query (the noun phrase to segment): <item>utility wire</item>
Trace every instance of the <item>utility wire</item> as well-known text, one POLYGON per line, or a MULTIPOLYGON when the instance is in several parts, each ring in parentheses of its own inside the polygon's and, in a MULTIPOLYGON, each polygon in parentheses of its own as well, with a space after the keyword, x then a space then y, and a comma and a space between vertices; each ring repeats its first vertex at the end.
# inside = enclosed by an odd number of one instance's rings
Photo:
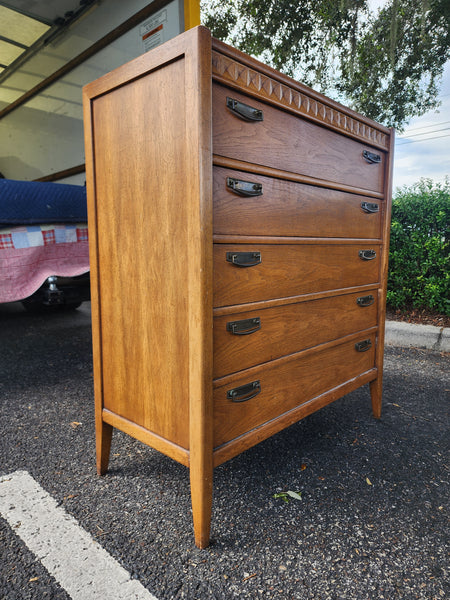
POLYGON ((428 131, 420 133, 418 133, 410 135, 405 134, 404 137, 399 138, 401 139, 407 139, 412 137, 416 137, 426 135, 432 134, 433 133, 442 132, 450 129, 450 127, 445 127, 445 128, 428 131))
MULTIPOLYGON (((439 126, 450 123, 450 121, 443 121, 445 122, 435 123, 431 124, 431 125, 416 127, 409 130, 407 130, 412 132, 415 131, 422 129, 426 129, 434 127, 439 126)), ((400 135, 403 135, 408 136, 408 134, 404 133, 400 135)))
POLYGON ((412 140, 406 141, 400 140, 398 140, 403 142, 396 145, 400 146, 413 143, 419 143, 447 137, 450 137, 450 134, 444 134, 446 135, 439 136, 435 136, 428 138, 420 140, 412 140))

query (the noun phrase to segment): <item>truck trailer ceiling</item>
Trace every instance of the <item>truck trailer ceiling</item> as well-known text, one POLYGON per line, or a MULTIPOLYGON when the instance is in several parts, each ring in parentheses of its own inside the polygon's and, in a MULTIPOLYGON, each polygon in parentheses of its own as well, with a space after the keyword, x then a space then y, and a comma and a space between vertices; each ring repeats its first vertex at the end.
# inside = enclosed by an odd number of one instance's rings
POLYGON ((170 20, 171 12, 179 11, 180 0, 126 0, 25 0, 0 0, 0 119, 25 101, 29 108, 81 118, 81 89, 83 85, 137 56, 145 51, 139 32, 140 25, 152 18, 155 13, 167 12, 170 20), (65 66, 70 65, 78 60, 77 68, 68 75, 63 72, 65 66), (90 55, 88 51, 98 44, 94 54, 90 55), (54 76, 52 87, 48 88, 47 82, 54 76), (46 89, 36 90, 44 81, 46 89), (80 88, 76 94, 74 87, 80 88))
POLYGON ((37 53, 41 48, 50 44, 90 9, 95 4, 97 0, 49 0, 45 2, 33 0, 16 0, 12 2, 6 2, 0 1, 0 82, 5 80, 31 57, 37 53))
POLYGON ((0 133, 1 137, 0 170, 6 178, 28 180, 52 177, 56 180, 64 173, 75 173, 84 183, 84 154, 82 88, 87 84, 180 33, 184 28, 189 7, 196 4, 199 12, 199 0, 44 0, 0 0, 0 133))

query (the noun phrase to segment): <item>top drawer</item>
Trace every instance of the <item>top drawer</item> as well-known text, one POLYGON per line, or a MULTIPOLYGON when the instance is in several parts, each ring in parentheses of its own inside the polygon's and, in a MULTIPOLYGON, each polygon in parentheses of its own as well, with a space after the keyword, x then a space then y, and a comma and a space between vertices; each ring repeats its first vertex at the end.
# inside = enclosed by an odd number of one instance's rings
POLYGON ((310 122, 299 117, 217 84, 213 84, 213 150, 214 154, 255 164, 291 172, 321 180, 383 194, 384 168, 386 157, 382 151, 310 122), (261 111, 262 120, 248 121, 241 117, 227 106, 227 98, 238 101, 246 106, 238 105, 236 109, 249 113, 245 106, 261 111))

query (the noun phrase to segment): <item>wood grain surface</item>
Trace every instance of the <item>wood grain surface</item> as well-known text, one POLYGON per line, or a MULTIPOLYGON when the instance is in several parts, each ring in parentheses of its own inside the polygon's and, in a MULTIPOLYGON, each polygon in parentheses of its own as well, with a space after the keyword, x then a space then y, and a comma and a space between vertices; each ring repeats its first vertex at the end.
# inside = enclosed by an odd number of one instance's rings
POLYGON ((199 27, 179 36, 86 86, 83 90, 91 270, 93 348, 98 473, 107 471, 113 428, 119 429, 189 467, 195 544, 202 549, 209 544, 212 500, 213 467, 363 384, 371 383, 373 412, 378 417, 381 409, 381 379, 390 205, 392 133, 212 38, 207 28, 199 27), (263 111, 263 121, 250 123, 236 116, 226 106, 227 95, 263 111), (260 196, 243 197, 226 185, 229 177, 263 186, 260 196), (260 252, 261 263, 243 268, 232 263, 238 253, 260 252), (247 335, 235 335, 241 326, 248 319, 259 319, 257 328, 247 335), (242 387, 258 380, 254 398, 242 397, 242 387), (380 155, 380 164, 371 164, 362 156, 364 150, 380 155), (375 260, 363 260, 358 253, 369 250, 377 252, 375 260), (234 402, 229 391, 237 387, 244 402, 234 402), (370 340, 368 351, 357 351, 355 343, 370 340), (367 214, 362 203, 376 204, 378 211, 367 214), (369 306, 359 306, 357 299, 373 295, 369 306))
POLYGON ((286 360, 275 361, 258 370, 252 369, 250 373, 244 371, 237 377, 214 390, 214 447, 219 446, 270 420, 324 392, 328 389, 335 387, 374 367, 375 347, 375 335, 361 333, 361 340, 370 338, 372 346, 367 352, 356 352, 355 347, 355 340, 336 345, 321 352, 316 352, 305 357, 301 353, 291 356, 286 360), (227 398, 227 391, 245 385, 255 380, 260 381, 261 393, 246 402, 234 402, 227 398))
POLYGON ((218 307, 241 303, 296 295, 347 287, 369 284, 376 284, 379 280, 380 245, 345 245, 339 246, 322 244, 310 245, 293 245, 260 244, 253 245, 240 245, 214 244, 214 306, 218 307), (261 252, 261 263, 251 267, 239 267, 226 261, 227 252, 242 252, 261 252), (378 253, 374 260, 364 261, 359 258, 359 250, 372 249, 378 253))
POLYGON ((237 92, 216 84, 213 88, 213 150, 215 154, 249 162, 295 172, 318 178, 379 192, 383 192, 385 153, 335 132, 295 116, 237 92), (227 96, 263 111, 264 120, 259 122, 247 122, 232 113, 227 107, 227 96), (363 157, 364 149, 373 152, 381 157, 381 164, 369 164, 363 157))
POLYGON ((377 303, 378 293, 376 288, 369 292, 348 294, 281 306, 225 315, 214 318, 214 377, 216 378, 287 355, 348 335, 356 331, 377 325, 377 303), (260 329, 248 335, 235 335, 226 326, 232 323, 255 318, 260 319, 260 329), (372 296, 374 302, 369 306, 361 306, 357 304, 357 299, 372 296))
POLYGON ((230 234, 252 236, 293 236, 353 238, 380 238, 382 209, 381 202, 368 197, 294 182, 236 170, 219 167, 214 167, 213 171, 214 233, 224 235, 230 234), (227 178, 262 185, 262 194, 254 197, 242 197, 227 185, 227 178), (362 207, 363 202, 378 206, 378 212, 374 213, 365 212, 362 207))

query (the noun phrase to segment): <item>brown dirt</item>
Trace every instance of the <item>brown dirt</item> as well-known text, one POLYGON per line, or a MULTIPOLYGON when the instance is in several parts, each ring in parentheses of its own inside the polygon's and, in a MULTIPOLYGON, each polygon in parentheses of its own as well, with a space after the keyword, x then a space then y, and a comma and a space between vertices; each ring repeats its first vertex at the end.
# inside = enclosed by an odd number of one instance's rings
POLYGON ((391 320, 417 324, 433 325, 439 327, 450 327, 450 316, 444 315, 433 311, 429 309, 410 309, 403 310, 397 309, 393 309, 387 306, 386 319, 391 320))

